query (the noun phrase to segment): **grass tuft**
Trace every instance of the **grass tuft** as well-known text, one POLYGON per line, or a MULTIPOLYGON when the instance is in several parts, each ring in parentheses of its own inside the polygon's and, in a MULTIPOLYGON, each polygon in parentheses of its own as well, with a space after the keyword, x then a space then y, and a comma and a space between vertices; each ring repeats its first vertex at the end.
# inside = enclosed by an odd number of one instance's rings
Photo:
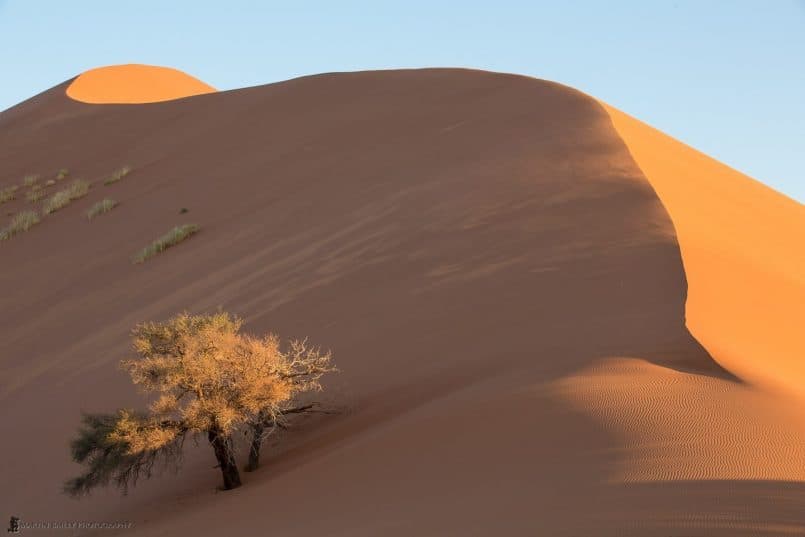
POLYGON ((165 234, 154 241, 135 255, 131 260, 135 263, 141 263, 163 251, 182 242, 200 230, 200 226, 193 224, 184 224, 186 225, 177 226, 165 234))
POLYGON ((130 173, 132 170, 130 166, 125 166, 120 169, 116 171, 104 181, 103 185, 110 185, 119 181, 130 173))
POLYGON ((23 211, 14 216, 10 224, 5 228, 0 231, 0 240, 7 240, 19 233, 26 231, 40 222, 40 217, 35 211, 23 211))
POLYGON ((74 200, 81 198, 87 194, 91 186, 88 181, 77 179, 67 188, 56 193, 45 201, 43 208, 43 213, 47 215, 52 213, 68 205, 74 200))
POLYGON ((69 170, 65 168, 61 168, 63 169, 60 169, 56 176, 56 180, 62 180, 69 176, 69 170))
POLYGON ((29 187, 33 186, 34 184, 38 182, 39 178, 39 175, 33 174, 29 175, 28 175, 23 178, 23 182, 24 186, 29 187))
POLYGON ((62 190, 54 194, 46 200, 43 206, 43 214, 48 215, 68 205, 71 201, 68 190, 62 190))
POLYGON ((14 200, 16 197, 16 191, 20 188, 16 185, 10 185, 12 186, 5 187, 0 189, 0 204, 8 202, 14 200))
POLYGON ((50 179, 45 183, 45 187, 49 187, 50 186, 55 185, 56 181, 54 179, 50 179))
MULTIPOLYGON (((26 198, 29 203, 35 203, 41 200, 47 196, 47 192, 41 188, 33 188, 28 192, 26 194, 26 198)), ((38 184, 33 186, 39 186, 38 184)))
POLYGON ((117 201, 107 198, 94 204, 87 212, 87 217, 90 221, 97 216, 106 213, 110 211, 118 205, 117 201))

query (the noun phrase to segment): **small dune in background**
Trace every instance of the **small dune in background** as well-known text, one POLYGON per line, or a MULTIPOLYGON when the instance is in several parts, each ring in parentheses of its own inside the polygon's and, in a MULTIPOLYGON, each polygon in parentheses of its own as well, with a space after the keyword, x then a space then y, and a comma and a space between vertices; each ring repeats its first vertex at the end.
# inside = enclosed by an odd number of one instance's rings
POLYGON ((69 97, 80 102, 97 104, 128 103, 148 103, 165 101, 215 92, 215 88, 179 70, 163 67, 135 64, 101 67, 87 71, 78 76, 68 87, 66 91, 69 97))

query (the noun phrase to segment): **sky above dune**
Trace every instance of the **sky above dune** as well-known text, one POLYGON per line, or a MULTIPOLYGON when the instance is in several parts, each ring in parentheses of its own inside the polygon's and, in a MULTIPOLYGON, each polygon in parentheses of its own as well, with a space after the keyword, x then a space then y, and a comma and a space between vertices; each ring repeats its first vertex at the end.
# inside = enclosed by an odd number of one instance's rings
POLYGON ((564 83, 596 96, 803 203, 805 196, 805 1, 692 1, 640 2, 420 1, 321 1, 297 2, 141 0, 135 2, 0 0, 0 111, 95 66, 125 63, 144 63, 177 67, 220 89, 232 89, 321 72, 432 66, 459 66, 520 73, 564 83))

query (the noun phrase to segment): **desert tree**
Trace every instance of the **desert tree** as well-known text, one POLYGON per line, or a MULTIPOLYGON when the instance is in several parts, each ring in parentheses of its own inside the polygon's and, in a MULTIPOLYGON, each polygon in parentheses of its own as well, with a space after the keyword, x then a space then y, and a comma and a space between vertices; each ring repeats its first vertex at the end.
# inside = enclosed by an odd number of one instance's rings
POLYGON ((315 410, 315 403, 297 404, 297 397, 304 393, 322 389, 318 379, 326 372, 333 371, 330 353, 308 345, 306 341, 291 341, 284 351, 278 337, 272 333, 258 338, 240 332, 242 321, 226 312, 209 315, 180 314, 164 322, 142 323, 133 330, 134 357, 120 362, 135 384, 151 397, 147 411, 119 410, 115 413, 84 415, 83 425, 71 446, 73 460, 86 466, 85 472, 65 484, 65 492, 78 495, 112 482, 124 491, 140 477, 150 477, 156 469, 179 466, 184 439, 205 437, 212 449, 222 474, 224 490, 241 486, 234 444, 234 437, 239 431, 251 436, 248 469, 256 468, 259 463, 260 446, 268 431, 285 423, 285 415, 315 410))

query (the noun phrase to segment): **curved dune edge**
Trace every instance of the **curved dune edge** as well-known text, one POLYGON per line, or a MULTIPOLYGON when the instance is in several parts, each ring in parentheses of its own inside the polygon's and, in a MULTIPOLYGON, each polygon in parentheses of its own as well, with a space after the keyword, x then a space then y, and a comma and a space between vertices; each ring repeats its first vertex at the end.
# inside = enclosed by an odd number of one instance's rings
POLYGON ((163 67, 135 64, 125 64, 98 68, 87 71, 80 75, 67 87, 66 94, 72 99, 89 104, 140 104, 166 101, 203 94, 217 92, 215 88, 179 70, 163 67))
POLYGON ((745 380, 765 388, 780 389, 805 397, 805 338, 802 334, 805 306, 805 207, 793 200, 695 150, 605 103, 601 103, 609 114, 616 129, 668 212, 676 229, 688 283, 686 322, 688 329, 721 365, 745 380))

